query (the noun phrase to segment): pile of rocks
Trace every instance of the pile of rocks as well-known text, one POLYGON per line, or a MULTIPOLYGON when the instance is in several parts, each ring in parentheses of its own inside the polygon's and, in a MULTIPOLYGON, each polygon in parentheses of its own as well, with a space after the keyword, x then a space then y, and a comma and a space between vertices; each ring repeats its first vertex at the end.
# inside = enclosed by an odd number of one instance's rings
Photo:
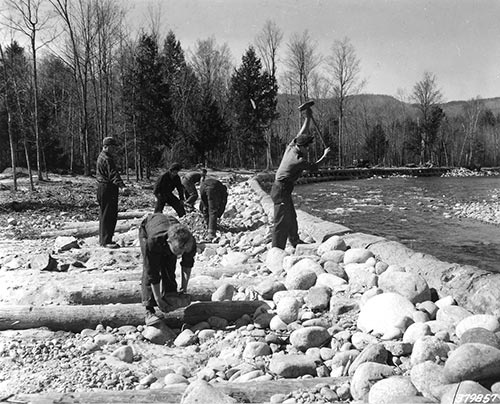
POLYGON ((499 174, 498 171, 492 170, 472 170, 462 167, 458 167, 460 168, 455 168, 443 174, 442 173, 442 177, 461 177, 482 176, 494 176, 499 174))
POLYGON ((452 207, 453 211, 453 214, 458 217, 471 219, 487 223, 496 224, 496 225, 500 224, 500 202, 490 202, 482 201, 480 202, 457 203, 452 207))
MULTIPOLYGON (((189 357, 193 365, 189 368, 162 358, 150 360, 138 372, 129 374, 124 382, 116 372, 108 371, 82 388, 149 389, 188 385, 181 403, 193 402, 193 394, 206 398, 209 390, 224 382, 239 383, 252 382, 256 385, 274 380, 295 379, 304 380, 329 377, 330 383, 319 383, 312 388, 300 389, 288 394, 274 394, 269 400, 274 403, 332 402, 341 401, 379 403, 453 402, 454 398, 474 394, 488 397, 488 402, 500 402, 500 324, 496 315, 472 313, 457 304, 453 296, 439 296, 439 291, 431 289, 425 279, 399 265, 389 265, 367 249, 348 245, 346 236, 334 235, 322 242, 305 244, 283 250, 270 247, 266 216, 258 197, 245 182, 232 188, 225 220, 235 220, 242 225, 240 233, 224 233, 217 246, 207 248, 199 257, 199 261, 231 265, 255 264, 255 270, 246 276, 260 277, 251 293, 231 288, 231 278, 214 293, 213 300, 256 299, 263 302, 253 315, 245 315, 232 324, 218 317, 178 330, 161 329, 172 350, 167 356, 189 357)), ((87 330, 79 334, 86 353, 109 354, 121 364, 141 363, 146 355, 140 353, 147 341, 147 327, 139 326, 126 332, 114 330, 87 330)), ((218 402, 236 402, 233 398, 217 390, 218 402)), ((17 351, 18 346, 3 350, 5 356, 17 351)), ((95 370, 91 361, 87 367, 95 370)), ((53 356, 62 354, 56 349, 53 356)))

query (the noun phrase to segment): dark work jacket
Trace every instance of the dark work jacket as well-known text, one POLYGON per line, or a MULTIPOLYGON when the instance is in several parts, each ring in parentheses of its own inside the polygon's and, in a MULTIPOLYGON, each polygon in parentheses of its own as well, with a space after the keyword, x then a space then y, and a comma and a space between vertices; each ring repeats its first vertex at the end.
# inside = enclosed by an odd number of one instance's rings
MULTIPOLYGON (((143 222, 141 226, 140 237, 145 238, 145 252, 148 256, 149 268, 145 268, 148 274, 149 284, 156 284, 160 282, 160 273, 159 269, 161 266, 159 262, 163 261, 166 256, 174 257, 167 242, 168 238, 168 230, 172 225, 180 223, 173 217, 160 213, 156 213, 147 217, 143 222)), ((185 252, 182 256, 180 263, 182 267, 192 268, 194 264, 194 257, 196 253, 196 242, 194 242, 191 251, 185 252)))
POLYGON ((159 196, 163 196, 167 195, 172 194, 173 190, 177 189, 179 195, 179 199, 182 200, 184 199, 184 195, 183 188, 179 175, 175 175, 169 171, 160 176, 155 185, 154 190, 154 195, 158 197, 159 196))
POLYGON ((113 184, 119 187, 124 185, 124 184, 118 171, 111 155, 105 151, 101 151, 99 155, 97 160, 96 171, 96 178, 99 183, 108 184, 113 184))

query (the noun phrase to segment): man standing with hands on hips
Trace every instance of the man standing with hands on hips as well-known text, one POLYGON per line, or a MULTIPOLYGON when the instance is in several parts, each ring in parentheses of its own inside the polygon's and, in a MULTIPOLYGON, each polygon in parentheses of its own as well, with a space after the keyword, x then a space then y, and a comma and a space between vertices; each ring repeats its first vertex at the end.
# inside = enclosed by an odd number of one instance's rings
POLYGON ((306 117, 302 127, 296 137, 287 146, 276 174, 270 195, 274 204, 274 224, 272 238, 272 246, 284 249, 288 239, 293 247, 305 242, 299 239, 297 218, 292 197, 292 193, 295 182, 301 175, 304 170, 313 171, 317 170, 317 165, 323 161, 330 151, 330 147, 326 147, 320 159, 314 163, 311 163, 306 160, 306 155, 309 145, 313 142, 314 138, 309 132, 309 128, 313 118, 312 109, 313 101, 309 101, 299 107, 300 110, 305 112, 306 117))
POLYGON ((107 248, 117 248, 120 246, 112 240, 117 221, 118 211, 118 200, 119 188, 125 186, 117 170, 114 159, 117 143, 113 137, 107 137, 103 139, 103 148, 97 159, 96 178, 98 183, 97 192, 97 197, 99 205, 99 244, 107 248))

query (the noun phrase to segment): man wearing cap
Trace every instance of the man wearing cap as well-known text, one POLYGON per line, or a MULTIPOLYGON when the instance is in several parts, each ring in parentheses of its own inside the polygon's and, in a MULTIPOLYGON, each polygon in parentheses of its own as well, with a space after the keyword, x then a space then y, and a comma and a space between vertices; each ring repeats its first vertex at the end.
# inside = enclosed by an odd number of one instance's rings
POLYGON ((156 198, 156 204, 154 213, 162 213, 165 205, 166 204, 170 205, 176 212, 179 217, 183 217, 186 213, 183 205, 184 195, 183 188, 179 174, 181 167, 180 163, 173 163, 165 173, 160 176, 155 185, 154 190, 154 194, 156 198), (174 189, 177 189, 179 197, 176 197, 173 193, 174 189))
POLYGON ((293 247, 304 242, 299 238, 297 219, 292 197, 292 193, 295 181, 299 178, 303 170, 307 170, 312 171, 317 170, 317 165, 322 162, 330 151, 329 147, 326 148, 321 158, 314 163, 310 163, 306 159, 307 148, 314 140, 313 136, 309 134, 309 127, 312 120, 312 111, 310 107, 305 110, 306 117, 302 127, 298 134, 287 146, 276 174, 270 195, 274 204, 274 224, 272 238, 272 246, 285 249, 287 238, 293 247))
POLYGON ((125 186, 116 167, 114 160, 115 148, 117 145, 114 137, 107 137, 103 139, 103 147, 98 157, 96 167, 96 178, 98 183, 97 192, 97 198, 99 205, 99 241, 100 245, 108 248, 116 248, 120 246, 112 241, 117 221, 118 211, 118 198, 119 188, 125 186))
POLYGON ((181 182, 183 186, 186 199, 185 201, 185 205, 191 212, 194 208, 195 201, 198 199, 198 192, 195 185, 201 183, 205 178, 207 173, 207 169, 202 169, 201 172, 196 171, 188 172, 182 175, 181 182))
POLYGON ((208 232, 208 240, 212 241, 216 236, 218 220, 222 215, 224 213, 227 202, 228 194, 227 187, 218 180, 214 178, 207 178, 200 184, 200 210, 204 217, 208 232))
POLYGON ((142 222, 139 231, 139 238, 143 263, 143 268, 141 289, 142 293, 142 302, 146 309, 146 325, 154 325, 160 321, 155 312, 155 306, 163 312, 171 311, 181 306, 185 306, 190 303, 190 299, 186 292, 196 252, 196 242, 188 228, 178 222, 174 217, 165 215, 160 212, 147 216, 142 222), (177 291, 176 273, 177 257, 181 257, 181 289, 177 291))

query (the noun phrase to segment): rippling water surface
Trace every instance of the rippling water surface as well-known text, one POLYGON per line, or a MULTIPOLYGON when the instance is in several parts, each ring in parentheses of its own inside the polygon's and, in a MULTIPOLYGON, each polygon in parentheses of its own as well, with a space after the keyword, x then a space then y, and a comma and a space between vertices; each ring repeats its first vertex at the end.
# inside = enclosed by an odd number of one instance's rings
POLYGON ((327 220, 342 224, 355 231, 382 236, 389 239, 398 241, 416 251, 431 254, 444 261, 473 265, 491 271, 500 272, 500 226, 467 219, 461 219, 454 216, 452 206, 457 203, 489 201, 494 202, 500 200, 500 177, 471 177, 459 178, 423 177, 417 178, 392 177, 360 180, 339 181, 295 186, 295 207, 327 220))

